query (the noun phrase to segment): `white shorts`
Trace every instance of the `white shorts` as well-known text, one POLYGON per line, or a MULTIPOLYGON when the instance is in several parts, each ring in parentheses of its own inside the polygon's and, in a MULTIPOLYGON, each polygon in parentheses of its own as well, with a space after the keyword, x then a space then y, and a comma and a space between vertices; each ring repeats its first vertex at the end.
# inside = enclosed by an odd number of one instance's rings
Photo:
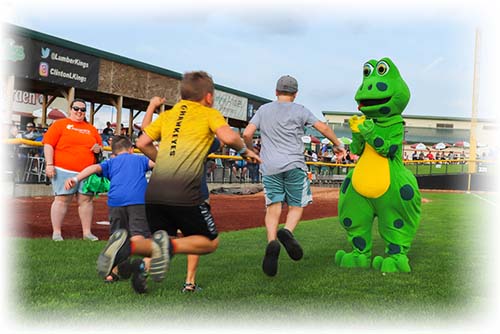
POLYGON ((76 172, 57 167, 55 167, 55 176, 51 179, 53 191, 55 196, 64 195, 69 195, 77 193, 77 192, 82 194, 89 195, 93 195, 93 193, 85 193, 82 191, 84 180, 80 181, 77 186, 68 190, 64 189, 65 181, 69 178, 75 177, 79 172, 76 172))

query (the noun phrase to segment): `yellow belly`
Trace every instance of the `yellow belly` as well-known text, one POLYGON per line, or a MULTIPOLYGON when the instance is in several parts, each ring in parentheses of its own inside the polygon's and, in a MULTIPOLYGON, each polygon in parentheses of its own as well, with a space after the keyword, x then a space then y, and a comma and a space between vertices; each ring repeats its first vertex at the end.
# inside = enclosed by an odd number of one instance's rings
POLYGON ((364 151, 357 163, 353 173, 352 181, 354 189, 360 194, 368 198, 377 198, 384 194, 388 189, 390 185, 390 172, 388 159, 378 154, 370 145, 366 144, 364 151))

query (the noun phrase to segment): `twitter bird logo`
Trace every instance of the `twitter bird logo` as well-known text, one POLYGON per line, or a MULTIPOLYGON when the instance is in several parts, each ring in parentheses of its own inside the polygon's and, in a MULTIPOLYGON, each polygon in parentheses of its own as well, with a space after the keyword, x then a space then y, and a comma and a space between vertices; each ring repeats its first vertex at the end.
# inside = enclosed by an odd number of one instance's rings
POLYGON ((49 57, 50 53, 50 48, 43 48, 42 46, 41 51, 41 57, 45 59, 45 58, 49 57))

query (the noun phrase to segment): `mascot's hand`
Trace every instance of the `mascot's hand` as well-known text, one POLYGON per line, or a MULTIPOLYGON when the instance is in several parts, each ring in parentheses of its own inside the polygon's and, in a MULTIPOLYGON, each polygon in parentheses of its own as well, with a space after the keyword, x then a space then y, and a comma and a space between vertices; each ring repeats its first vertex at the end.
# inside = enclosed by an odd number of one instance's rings
POLYGON ((363 114, 363 116, 359 116, 355 115, 349 118, 349 125, 353 133, 359 133, 360 131, 358 127, 358 126, 364 122, 366 118, 363 114))
POLYGON ((358 125, 359 132, 364 136, 371 133, 374 129, 374 123, 372 119, 368 119, 363 122, 363 123, 358 125))

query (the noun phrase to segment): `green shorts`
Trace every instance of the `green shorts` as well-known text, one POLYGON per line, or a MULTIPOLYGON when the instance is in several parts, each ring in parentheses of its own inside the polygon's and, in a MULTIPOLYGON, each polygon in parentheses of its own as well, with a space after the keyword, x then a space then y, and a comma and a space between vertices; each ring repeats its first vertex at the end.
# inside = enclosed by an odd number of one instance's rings
POLYGON ((312 202, 312 193, 311 193, 309 180, 305 171, 299 168, 296 168, 291 170, 273 175, 264 175, 262 180, 265 194, 266 206, 268 206, 274 203, 285 202, 290 206, 301 207, 305 207, 312 202))

